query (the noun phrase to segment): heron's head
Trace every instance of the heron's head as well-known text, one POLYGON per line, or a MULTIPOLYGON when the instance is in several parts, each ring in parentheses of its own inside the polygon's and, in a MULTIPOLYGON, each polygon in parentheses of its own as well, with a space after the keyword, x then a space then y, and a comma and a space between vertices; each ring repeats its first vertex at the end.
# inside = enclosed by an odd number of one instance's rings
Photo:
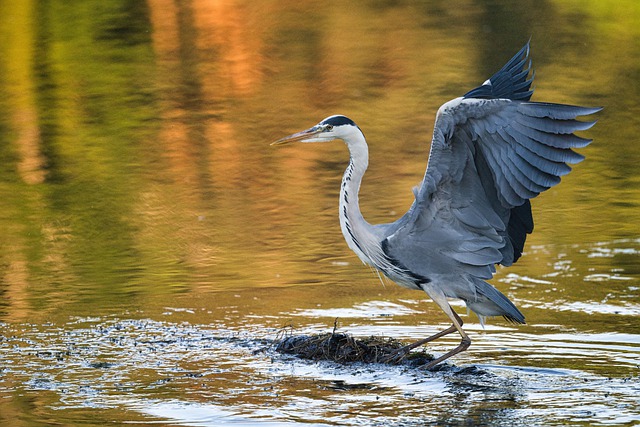
POLYGON ((298 132, 275 141, 270 145, 281 145, 296 142, 310 143, 317 142, 326 142, 338 139, 344 140, 355 132, 360 132, 358 126, 350 119, 341 115, 335 115, 326 118, 316 125, 308 129, 298 132))

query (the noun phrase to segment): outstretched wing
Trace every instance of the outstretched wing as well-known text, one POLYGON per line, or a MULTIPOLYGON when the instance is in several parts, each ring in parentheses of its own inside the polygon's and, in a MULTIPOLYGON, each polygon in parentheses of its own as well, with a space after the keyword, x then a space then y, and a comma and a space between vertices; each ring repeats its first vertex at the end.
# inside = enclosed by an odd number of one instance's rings
POLYGON ((580 162, 584 157, 571 149, 585 146, 591 141, 577 136, 573 132, 589 129, 595 123, 575 120, 579 116, 593 114, 601 109, 556 104, 529 102, 531 79, 527 79, 530 66, 527 62, 528 44, 502 69, 480 87, 443 105, 437 115, 427 170, 413 206, 387 239, 384 247, 390 257, 399 261, 411 272, 427 277, 438 272, 438 262, 451 272, 452 267, 481 279, 492 278, 496 264, 510 265, 521 255, 526 235, 534 229, 529 200, 558 183, 561 177, 571 170, 569 164, 580 162), (440 261, 424 261, 435 256, 440 261))

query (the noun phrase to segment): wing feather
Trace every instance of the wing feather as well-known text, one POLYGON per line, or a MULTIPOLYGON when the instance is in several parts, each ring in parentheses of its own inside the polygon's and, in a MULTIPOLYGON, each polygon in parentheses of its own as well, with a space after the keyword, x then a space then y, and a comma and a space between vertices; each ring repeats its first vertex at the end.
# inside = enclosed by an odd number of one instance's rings
MULTIPOLYGON (((554 162, 539 156, 537 156, 526 148, 518 144, 513 147, 515 152, 515 153, 521 161, 518 165, 527 176, 534 180, 536 176, 543 174, 542 176, 556 184, 560 177, 566 175, 571 171, 571 167, 565 163, 559 162, 554 162)), ((550 187, 539 184, 541 188, 538 191, 538 193, 545 190, 550 187)))
MULTIPOLYGON (((501 141, 496 141, 494 145, 500 148, 500 160, 511 176, 510 182, 513 188, 517 190, 518 196, 523 199, 528 199, 536 196, 539 192, 532 191, 528 184, 532 182, 532 180, 523 170, 527 171, 526 162, 519 156, 514 156, 512 147, 507 146, 501 141)), ((518 201, 513 205, 518 205, 522 203, 518 201)))
POLYGON ((515 119, 520 123, 528 127, 545 133, 564 134, 569 134, 578 131, 588 130, 590 128, 595 124, 595 121, 585 121, 583 122, 575 120, 556 120, 549 118, 540 118, 533 116, 529 116, 525 114, 518 114, 515 119))
POLYGON ((541 104, 516 100, 458 98, 443 105, 437 115, 430 157, 426 173, 409 216, 394 233, 404 238, 392 240, 398 242, 413 238, 417 244, 409 245, 412 253, 399 254, 404 249, 390 244, 389 250, 400 259, 407 259, 407 267, 426 276, 430 272, 421 270, 420 247, 444 246, 440 253, 450 258, 457 267, 480 279, 490 277, 494 264, 510 265, 521 256, 526 236, 534 229, 529 200, 558 183, 571 169, 567 163, 578 164, 584 157, 571 149, 586 146, 591 141, 577 136, 573 133, 588 129, 596 122, 575 120, 580 115, 593 113, 599 109, 546 103, 541 104))
POLYGON ((549 133, 532 128, 522 124, 517 121, 511 124, 515 131, 528 137, 540 143, 554 147, 563 149, 572 148, 582 148, 589 144, 592 140, 585 139, 572 134, 561 134, 549 133))
POLYGON ((508 173, 508 165, 501 160, 498 148, 489 146, 483 146, 481 150, 485 156, 490 171, 495 181, 495 185, 500 189, 497 193, 499 199, 505 205, 517 205, 521 203, 521 198, 515 188, 515 179, 508 173))
POLYGON ((534 72, 528 80, 527 78, 531 68, 531 62, 528 58, 530 47, 528 42, 523 48, 497 72, 481 86, 474 89, 465 94, 463 98, 490 99, 510 99, 528 101, 533 93, 530 89, 534 76, 534 72))
POLYGON ((509 141, 509 143, 516 144, 536 155, 538 157, 554 162, 575 164, 580 162, 585 158, 581 154, 577 153, 570 149, 561 149, 542 144, 537 144, 524 135, 516 133, 513 129, 507 128, 500 128, 498 131, 502 139, 509 141))
POLYGON ((541 102, 536 102, 534 103, 523 103, 518 108, 520 111, 525 110, 527 115, 534 117, 547 117, 558 120, 569 120, 574 119, 579 116, 587 116, 599 112, 602 108, 584 107, 561 104, 557 104, 541 102))
POLYGON ((568 164, 577 164, 585 158, 572 149, 587 146, 592 141, 573 134, 591 128, 596 121, 580 121, 578 117, 594 114, 601 109, 559 104, 530 102, 532 77, 528 42, 505 66, 482 85, 462 96, 446 103, 438 110, 427 169, 411 209, 400 219, 386 228, 384 253, 422 280, 441 277, 446 296, 462 298, 472 310, 483 316, 500 314, 515 322, 524 323, 524 316, 503 294, 483 280, 492 278, 497 264, 510 265, 517 261, 522 254, 527 236, 534 228, 530 199, 560 182, 561 177, 572 171, 568 164), (468 278, 466 284, 458 282, 460 276, 468 278))

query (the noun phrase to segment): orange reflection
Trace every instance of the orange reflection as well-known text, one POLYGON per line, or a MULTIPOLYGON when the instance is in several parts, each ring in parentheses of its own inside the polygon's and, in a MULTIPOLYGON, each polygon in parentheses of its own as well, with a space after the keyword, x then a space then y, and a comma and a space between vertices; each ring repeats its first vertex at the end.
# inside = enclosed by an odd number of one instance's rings
POLYGON ((228 0, 224 1, 194 0, 192 4, 194 25, 198 35, 196 45, 205 62, 203 62, 202 82, 205 93, 209 93, 209 99, 219 98, 221 89, 223 95, 247 95, 255 91, 262 80, 263 56, 263 35, 264 25, 257 25, 264 11, 260 8, 249 7, 242 2, 228 0))

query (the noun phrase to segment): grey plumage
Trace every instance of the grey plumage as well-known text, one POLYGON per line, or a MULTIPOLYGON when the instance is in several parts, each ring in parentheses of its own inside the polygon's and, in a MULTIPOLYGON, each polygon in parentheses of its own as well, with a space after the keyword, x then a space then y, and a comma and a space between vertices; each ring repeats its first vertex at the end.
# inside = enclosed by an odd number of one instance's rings
POLYGON ((353 121, 343 116, 331 116, 309 129, 279 140, 274 145, 295 141, 318 142, 341 139, 347 144, 351 157, 342 182, 340 200, 340 224, 348 245, 364 262, 373 266, 402 286, 423 290, 444 310, 454 324, 448 330, 419 342, 424 343, 456 330, 462 335, 461 345, 434 361, 431 366, 467 348, 471 341, 461 327, 462 321, 448 304, 447 298, 459 298, 484 321, 485 316, 502 316, 515 323, 525 323, 524 316, 510 300, 486 281, 494 276, 496 264, 511 265, 521 256, 527 236, 533 229, 530 200, 559 182, 571 169, 570 165, 582 161, 584 157, 572 150, 588 145, 591 141, 577 136, 573 132, 588 130, 596 122, 575 120, 580 116, 592 115, 601 109, 558 104, 530 102, 532 77, 528 42, 508 63, 481 86, 442 105, 437 113, 427 168, 421 184, 415 194, 415 201, 407 213, 391 224, 370 225, 360 214, 358 194, 362 178, 368 166, 368 148, 363 134, 353 121))

